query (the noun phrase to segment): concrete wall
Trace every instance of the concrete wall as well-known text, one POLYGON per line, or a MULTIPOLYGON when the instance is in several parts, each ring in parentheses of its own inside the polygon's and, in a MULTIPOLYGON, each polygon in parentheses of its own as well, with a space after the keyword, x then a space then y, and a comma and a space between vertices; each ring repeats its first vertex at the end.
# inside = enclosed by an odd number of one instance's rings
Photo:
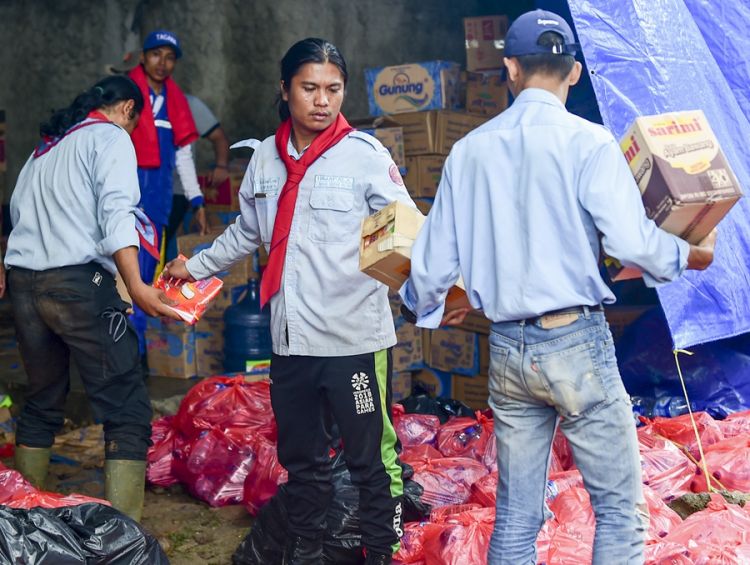
MULTIPOLYGON (((38 125, 54 109, 68 104, 75 95, 103 76, 105 65, 117 61, 125 51, 139 47, 143 36, 159 26, 176 32, 183 43, 184 57, 179 62, 174 76, 183 89, 204 99, 221 119, 231 141, 249 137, 265 137, 273 132, 278 122, 273 104, 278 87, 280 57, 293 42, 308 36, 321 36, 336 43, 349 64, 350 80, 344 112, 353 118, 367 115, 363 68, 432 59, 454 60, 464 64, 462 17, 502 12, 513 16, 530 8, 531 1, 445 0, 322 0, 314 1, 291 0, 0 0, 0 108, 7 110, 8 179, 10 187, 38 138, 38 125)), ((211 151, 200 148, 203 162, 211 151)))

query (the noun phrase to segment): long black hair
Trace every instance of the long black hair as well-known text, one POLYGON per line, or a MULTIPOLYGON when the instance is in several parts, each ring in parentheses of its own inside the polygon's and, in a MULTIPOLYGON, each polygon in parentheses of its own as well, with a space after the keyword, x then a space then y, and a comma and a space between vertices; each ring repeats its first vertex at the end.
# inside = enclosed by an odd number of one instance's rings
MULTIPOLYGON (((286 90, 290 87, 292 79, 303 65, 310 63, 317 63, 321 64, 330 63, 334 64, 341 73, 346 87, 348 79, 346 63, 338 48, 329 41, 318 38, 307 38, 294 44, 287 52, 281 60, 281 80, 286 90)), ((283 122, 290 117, 288 104, 279 94, 277 102, 279 115, 283 122)))
POLYGON ((62 135, 71 127, 85 119, 89 112, 99 108, 111 106, 123 100, 134 100, 134 114, 140 114, 144 105, 144 100, 139 88, 129 77, 122 75, 117 75, 103 78, 88 90, 78 95, 69 107, 55 111, 48 121, 40 124, 40 136, 58 137, 62 135))

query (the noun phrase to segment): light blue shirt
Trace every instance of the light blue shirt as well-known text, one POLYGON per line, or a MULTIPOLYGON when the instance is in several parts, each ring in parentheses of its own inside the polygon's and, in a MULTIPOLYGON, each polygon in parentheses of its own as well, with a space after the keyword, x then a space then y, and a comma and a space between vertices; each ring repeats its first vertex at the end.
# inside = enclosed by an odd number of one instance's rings
MULTIPOLYGON (((279 355, 342 356, 370 353, 395 345, 396 339, 386 286, 359 271, 359 246, 362 220, 396 199, 414 207, 389 152, 374 138, 355 130, 319 157, 307 170, 300 184, 286 252, 281 290, 270 299, 273 352, 279 355)), ((274 137, 269 137, 256 148, 240 188, 241 216, 219 236, 210 247, 189 260, 185 266, 195 278, 201 279, 221 271, 252 253, 262 244, 269 250, 275 221, 279 196, 287 177, 286 169, 277 152, 274 137)), ((301 156, 290 143, 286 150, 296 160, 301 156)))
POLYGON ((617 142, 607 130, 567 112, 560 99, 544 89, 524 89, 510 108, 457 142, 446 161, 436 200, 412 249, 410 278, 400 292, 407 307, 416 313, 421 327, 438 327, 443 314, 446 292, 462 275, 471 305, 495 322, 519 320, 568 307, 614 302, 614 296, 599 274, 600 239, 605 251, 626 265, 640 268, 649 287, 678 278, 686 266, 690 245, 660 229, 646 217, 639 190, 617 142))
POLYGON ((20 173, 10 203, 11 220, 14 227, 9 237, 5 263, 9 267, 19 267, 40 271, 61 267, 97 262, 114 275, 116 268, 112 255, 122 248, 140 245, 135 226, 134 210, 140 198, 135 150, 127 131, 112 123, 96 123, 81 128, 69 134, 46 153, 36 158, 30 157, 20 173))

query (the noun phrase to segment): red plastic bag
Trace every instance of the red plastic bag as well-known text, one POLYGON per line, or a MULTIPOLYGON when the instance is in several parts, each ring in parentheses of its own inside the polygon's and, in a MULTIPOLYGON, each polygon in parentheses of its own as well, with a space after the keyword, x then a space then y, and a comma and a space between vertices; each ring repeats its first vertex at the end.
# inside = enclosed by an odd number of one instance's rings
POLYGON ((572 468, 571 470, 554 473, 549 474, 549 480, 553 482, 558 493, 562 493, 572 488, 577 488, 584 489, 583 479, 579 471, 572 468))
POLYGON ((244 483, 251 468, 255 465, 257 457, 246 439, 253 431, 246 428, 222 430, 215 428, 204 432, 192 441, 181 445, 177 442, 174 452, 173 472, 194 496, 212 506, 223 506, 229 504, 238 504, 242 502, 244 491, 244 483))
POLYGON ((439 451, 430 445, 426 444, 404 448, 399 456, 401 461, 410 465, 426 464, 429 460, 442 458, 443 456, 439 451))
POLYGON ((445 457, 470 457, 487 464, 492 462, 496 456, 496 449, 493 424, 492 419, 485 416, 477 411, 477 419, 466 417, 459 417, 453 418, 441 426, 437 435, 437 448, 445 457))
MULTIPOLYGON (((750 435, 739 435, 716 443, 706 448, 704 452, 706 465, 711 476, 721 482, 722 486, 729 490, 737 490, 743 492, 750 492, 750 435)), ((703 471, 703 464, 700 464, 696 472, 696 476, 691 487, 694 492, 703 492, 707 490, 706 480, 703 471)))
MULTIPOLYGON (((695 459, 700 459, 700 455, 689 413, 676 417, 670 418, 660 417, 654 418, 653 423, 655 432, 687 448, 695 459)), ((707 412, 695 412, 694 416, 700 439, 704 448, 724 439, 720 426, 707 412)))
POLYGON ((479 479, 471 485, 471 496, 470 501, 478 504, 483 507, 495 508, 496 502, 496 496, 498 480, 498 473, 496 471, 479 479))
POLYGON ((595 528, 595 519, 590 502, 588 493, 585 489, 573 487, 561 493, 550 503, 549 507, 558 523, 562 525, 570 525, 581 526, 583 529, 587 527, 595 528))
POLYGON ((560 468, 554 470, 565 471, 575 469, 575 465, 571 447, 567 439, 559 427, 557 428, 553 441, 553 458, 560 468))
POLYGON ((737 546, 729 546, 701 545, 690 548, 690 556, 694 565, 747 565, 750 561, 750 544, 742 544, 737 546))
POLYGON ((111 505, 108 501, 78 494, 65 495, 39 490, 32 485, 17 471, 6 467, 0 464, 0 504, 13 508, 22 509, 29 509, 37 507, 48 508, 57 508, 77 505, 92 502, 107 505, 111 505))
POLYGON ((268 380, 251 382, 247 382, 243 376, 232 377, 216 376, 204 380, 195 385, 184 398, 175 419, 175 427, 188 439, 192 439, 204 432, 213 428, 225 429, 230 427, 249 428, 275 443, 276 439, 276 425, 270 401, 270 384, 268 380))
POLYGON ((172 467, 174 447, 177 435, 173 426, 174 416, 165 416, 152 422, 152 445, 147 452, 147 464, 146 479, 151 484, 163 487, 167 487, 180 481, 173 474, 172 467))
POLYGON ((414 465, 414 473, 413 480, 422 486, 424 490, 421 500, 434 507, 456 504, 465 504, 471 496, 471 485, 479 479, 488 473, 486 467, 475 460, 463 457, 452 457, 431 460, 426 463, 414 465))
POLYGON ((555 519, 545 521, 537 537, 536 544, 537 558, 536 563, 545 564, 549 562, 549 549, 551 540, 558 525, 555 519))
POLYGON ((672 528, 671 532, 663 540, 687 546, 691 551, 691 557, 695 546, 712 545, 720 547, 735 546, 750 543, 750 513, 747 509, 734 505, 728 504, 720 494, 710 494, 711 500, 706 508, 689 516, 681 523, 672 528))
POLYGON ((658 434, 652 423, 637 429, 637 434, 640 451, 646 451, 656 449, 667 449, 674 447, 674 443, 668 439, 658 434))
POLYGON ((717 422, 725 438, 730 438, 742 435, 750 434, 750 410, 729 415, 726 419, 718 421, 717 422))
POLYGON ((680 516, 667 505, 662 499, 660 495, 647 486, 644 485, 643 489, 649 513, 649 527, 647 535, 647 540, 658 541, 667 536, 673 528, 682 523, 680 516))
POLYGON ((440 425, 440 421, 438 417, 434 415, 418 414, 405 414, 403 407, 399 404, 394 404, 392 409, 395 429, 398 437, 401 443, 404 448, 426 444, 434 444, 440 425))
POLYGON ((279 463, 276 446, 261 436, 256 436, 250 446, 256 457, 256 461, 249 471, 244 483, 243 503, 250 514, 255 516, 261 508, 271 499, 278 489, 279 485, 288 481, 288 475, 286 469, 279 463))
POLYGON ((405 523, 403 535, 401 539, 399 551, 393 557, 394 561, 409 565, 423 562, 425 557, 424 550, 424 539, 426 523, 418 522, 405 523))
POLYGON ((547 565, 578 565, 591 563, 593 552, 594 526, 579 524, 561 524, 555 529, 549 544, 547 565))
POLYGON ((424 542, 425 560, 426 564, 458 565, 481 564, 486 563, 490 540, 494 526, 494 509, 483 508, 478 510, 469 511, 451 516, 447 522, 437 524, 433 523, 425 525, 424 542))
POLYGON ((691 486, 695 478, 696 468, 694 463, 674 445, 670 445, 664 449, 656 449, 641 452, 642 482, 657 492, 662 499, 668 502, 684 494, 691 492, 691 486))
POLYGON ((645 565, 694 565, 693 561, 689 556, 689 552, 687 548, 680 544, 672 542, 660 542, 654 544, 646 545, 644 552, 645 565))

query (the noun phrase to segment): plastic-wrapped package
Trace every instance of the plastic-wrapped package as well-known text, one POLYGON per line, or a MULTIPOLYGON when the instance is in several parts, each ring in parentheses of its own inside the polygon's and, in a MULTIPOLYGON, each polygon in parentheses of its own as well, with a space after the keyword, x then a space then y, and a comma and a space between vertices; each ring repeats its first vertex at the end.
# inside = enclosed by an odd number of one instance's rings
POLYGON ((425 564, 460 565, 485 563, 491 536, 494 526, 494 509, 484 508, 451 515, 443 523, 430 523, 425 526, 424 538, 425 564))
MULTIPOLYGON (((162 271, 154 284, 156 288, 163 290, 167 298, 174 304, 168 307, 179 315, 182 320, 191 325, 195 324, 200 319, 210 303, 222 289, 223 281, 216 277, 210 277, 206 279, 192 282, 167 276, 162 271)), ((177 258, 184 260, 188 259, 181 254, 177 258)))
POLYGON ((174 447, 177 435, 173 425, 174 416, 165 416, 152 422, 152 445, 147 452, 147 465, 146 478, 149 484, 167 487, 180 481, 174 475, 172 469, 174 447))
POLYGON ((215 427, 221 429, 229 427, 250 428, 273 442, 276 441, 276 425, 270 401, 270 384, 268 380, 247 382, 243 376, 230 377, 216 376, 203 380, 190 389, 181 404, 175 419, 175 427, 188 439, 192 439, 205 431, 215 427))
POLYGON ((575 469, 570 470, 554 473, 550 473, 549 480, 554 484, 558 494, 566 491, 572 488, 584 489, 583 479, 579 471, 575 469))
POLYGON ((535 563, 543 564, 547 564, 549 560, 549 549, 552 537, 558 525, 554 519, 552 519, 544 522, 544 523, 537 537, 536 544, 537 559, 535 563))
MULTIPOLYGON (((705 448, 705 463, 712 478, 717 479, 725 489, 746 492, 750 492, 750 435, 740 435, 732 438, 723 440, 705 448)), ((691 487, 694 492, 703 492, 707 490, 706 480, 703 471, 703 464, 697 468, 695 479, 691 487)))
MULTIPOLYGON (((700 460, 700 454, 689 414, 670 418, 654 417, 653 424, 655 432, 687 448, 693 457, 700 460)), ((710 445, 724 439, 720 426, 712 417, 705 412, 698 412, 694 415, 700 438, 704 449, 710 445)))
POLYGON ((595 527, 595 520, 588 493, 585 489, 573 487, 561 493, 550 503, 549 507, 559 524, 574 525, 584 527, 595 527))
POLYGON ((256 458, 255 464, 246 477, 243 489, 243 503, 250 514, 256 516, 260 508, 266 504, 276 493, 279 485, 287 482, 288 476, 286 469, 279 463, 276 446, 261 436, 254 436, 251 440, 251 448, 255 454, 256 458))
MULTIPOLYGON (((640 451, 655 449, 674 448, 674 443, 668 439, 662 436, 658 433, 652 424, 649 423, 637 429, 637 434, 640 451)), ((648 422, 648 420, 643 417, 642 421, 648 422)))
POLYGON ((446 457, 470 457, 481 462, 490 470, 497 470, 497 451, 492 418, 477 412, 475 418, 461 417, 453 418, 441 426, 437 435, 437 449, 446 457))
POLYGON ((422 522, 410 522, 405 524, 403 534, 399 551, 394 556, 394 561, 405 564, 417 564, 424 561, 425 556, 424 551, 424 538, 426 523, 422 522))
POLYGON ((664 501, 668 502, 684 494, 691 492, 691 488, 696 472, 696 465, 674 445, 670 445, 662 449, 654 449, 641 452, 642 482, 660 495, 664 501))
POLYGON ((559 427, 557 428, 553 441, 553 452, 555 457, 561 468, 558 470, 567 471, 576 468, 571 448, 569 443, 559 427))
POLYGON ((422 414, 409 414, 405 413, 403 407, 399 404, 395 404, 392 409, 393 413, 394 428, 401 443, 404 448, 427 444, 434 444, 436 440, 437 435, 440 424, 440 420, 436 415, 422 414))

